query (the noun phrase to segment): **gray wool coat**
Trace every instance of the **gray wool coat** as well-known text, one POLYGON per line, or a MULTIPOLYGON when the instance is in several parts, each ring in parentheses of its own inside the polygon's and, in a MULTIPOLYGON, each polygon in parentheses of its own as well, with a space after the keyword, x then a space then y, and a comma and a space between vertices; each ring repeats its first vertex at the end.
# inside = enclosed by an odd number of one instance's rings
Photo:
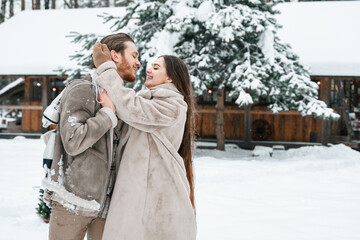
POLYGON ((162 84, 137 94, 131 89, 124 87, 123 81, 116 72, 116 65, 112 62, 105 62, 97 68, 98 77, 95 82, 107 91, 117 109, 116 113, 127 125, 122 132, 121 138, 122 156, 103 236, 103 240, 191 240, 196 239, 196 222, 195 213, 189 197, 190 190, 183 159, 177 152, 182 141, 186 119, 187 105, 182 95, 172 83, 162 84))

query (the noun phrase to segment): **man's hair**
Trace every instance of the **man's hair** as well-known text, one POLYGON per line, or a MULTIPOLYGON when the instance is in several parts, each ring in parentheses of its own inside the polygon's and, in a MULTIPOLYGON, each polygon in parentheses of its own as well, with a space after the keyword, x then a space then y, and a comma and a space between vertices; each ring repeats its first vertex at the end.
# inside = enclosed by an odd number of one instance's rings
MULTIPOLYGON (((121 54, 122 55, 124 54, 125 46, 125 42, 127 42, 129 41, 134 43, 135 44, 134 40, 127 34, 123 33, 115 33, 117 34, 112 34, 104 37, 100 42, 103 44, 106 44, 110 51, 113 50, 116 52, 121 54)), ((90 68, 95 68, 94 62, 92 61, 90 68)))

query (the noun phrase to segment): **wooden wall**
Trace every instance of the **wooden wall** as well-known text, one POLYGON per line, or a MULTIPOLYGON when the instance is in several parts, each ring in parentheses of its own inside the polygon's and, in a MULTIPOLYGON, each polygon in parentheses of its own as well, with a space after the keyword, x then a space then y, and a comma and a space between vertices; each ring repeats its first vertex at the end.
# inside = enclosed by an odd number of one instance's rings
MULTIPOLYGON (((303 117, 297 112, 282 112, 278 114, 273 114, 264 107, 253 107, 251 111, 252 122, 253 122, 259 119, 266 120, 270 125, 272 129, 272 134, 265 140, 274 141, 284 141, 307 142, 314 141, 321 142, 321 120, 316 120, 312 117, 303 117)), ((227 105, 225 109, 224 120, 224 130, 226 139, 243 139, 244 135, 244 109, 241 109, 236 106, 227 105)), ((202 105, 197 106, 198 114, 197 112, 196 123, 197 135, 201 138, 216 138, 215 129, 216 120, 215 107, 214 105, 202 105)))
POLYGON ((60 93, 64 86, 62 85, 53 85, 54 81, 61 81, 66 79, 66 76, 49 76, 40 75, 36 76, 0 76, 0 80, 3 78, 10 78, 21 77, 25 79, 24 88, 24 97, 20 104, 21 106, 13 105, 15 106, 9 106, 13 109, 22 109, 22 130, 25 132, 41 132, 42 128, 41 117, 42 119, 42 109, 46 108, 52 100, 54 94, 60 93), (39 83, 38 88, 34 90, 34 83, 39 83))
MULTIPOLYGON (((265 140, 276 141, 285 141, 308 142, 312 141, 321 142, 321 126, 323 125, 320 120, 316 120, 311 117, 301 117, 298 112, 282 112, 278 114, 273 114, 264 107, 256 106, 251 109, 251 122, 261 119, 269 123, 272 129, 272 134, 265 140)), ((46 107, 50 100, 48 95, 51 90, 49 85, 47 84, 51 78, 63 78, 55 76, 20 76, 25 78, 25 93, 23 105, 37 105, 46 107), (42 83, 47 87, 42 89, 42 101, 33 101, 31 83, 35 79, 41 79, 42 83)), ((235 105, 225 104, 224 125, 225 139, 230 139, 239 140, 244 138, 244 110, 235 105)), ((207 138, 216 139, 216 115, 215 104, 206 103, 197 106, 198 112, 196 119, 197 133, 199 138, 207 138)), ((23 115, 22 124, 23 130, 32 132, 41 131, 41 110, 23 110, 23 115)), ((312 81, 321 81, 321 85, 319 91, 319 95, 322 100, 329 100, 329 88, 324 92, 324 88, 331 79, 328 77, 314 77, 312 81)), ((329 126, 324 128, 330 129, 330 135, 341 135, 341 126, 340 122, 331 122, 329 126)), ((355 94, 354 105, 358 104, 358 91, 355 94)), ((360 79, 357 78, 356 86, 360 84, 360 79)))
MULTIPOLYGON (((22 110, 22 130, 28 132, 40 132, 41 130, 41 126, 42 110, 24 110, 26 109, 22 110)), ((39 101, 33 101, 29 102, 22 102, 21 105, 31 105, 36 106, 41 105, 41 102, 39 101)))

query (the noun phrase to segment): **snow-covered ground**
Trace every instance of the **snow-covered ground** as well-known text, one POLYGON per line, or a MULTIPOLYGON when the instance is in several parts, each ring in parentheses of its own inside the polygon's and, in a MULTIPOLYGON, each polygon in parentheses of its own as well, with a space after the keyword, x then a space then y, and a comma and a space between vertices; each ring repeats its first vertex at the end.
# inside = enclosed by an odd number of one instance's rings
MULTIPOLYGON (((273 157, 251 157, 251 151, 245 150, 229 145, 226 152, 211 150, 197 150, 195 161, 196 181, 196 197, 198 224, 198 240, 323 240, 358 240, 360 235, 360 153, 342 145, 329 147, 306 147, 284 151, 274 151, 273 157)), ((5 240, 19 239, 40 240, 47 240, 48 226, 36 216, 35 211, 38 201, 38 192, 43 173, 41 166, 44 143, 40 140, 18 138, 13 140, 0 140, 0 239, 5 240)))

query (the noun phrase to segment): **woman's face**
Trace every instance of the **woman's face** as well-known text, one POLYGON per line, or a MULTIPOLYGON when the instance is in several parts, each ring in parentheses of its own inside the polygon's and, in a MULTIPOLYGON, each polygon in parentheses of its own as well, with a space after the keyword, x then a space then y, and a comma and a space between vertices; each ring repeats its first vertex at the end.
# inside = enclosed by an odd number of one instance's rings
POLYGON ((144 85, 148 88, 151 88, 161 84, 168 83, 172 82, 172 81, 168 76, 166 70, 165 62, 163 57, 161 57, 154 61, 154 62, 151 67, 146 70, 147 74, 147 76, 146 81, 144 85))

